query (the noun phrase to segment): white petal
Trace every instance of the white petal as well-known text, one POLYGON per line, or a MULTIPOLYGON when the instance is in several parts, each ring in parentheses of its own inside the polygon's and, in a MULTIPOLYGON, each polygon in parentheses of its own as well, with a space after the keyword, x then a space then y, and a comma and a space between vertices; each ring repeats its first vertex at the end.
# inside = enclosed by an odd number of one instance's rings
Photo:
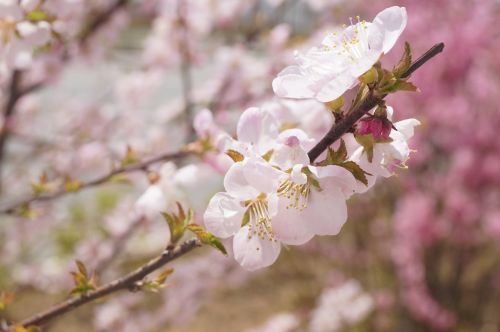
POLYGON ((312 173, 316 175, 320 182, 320 186, 322 180, 328 178, 336 183, 340 188, 346 197, 347 198, 353 194, 358 191, 359 186, 364 185, 355 179, 351 172, 344 168, 339 166, 332 165, 323 167, 318 167, 308 166, 312 173))
POLYGON ((271 166, 270 164, 264 161, 258 161, 250 159, 244 162, 243 173, 246 180, 258 193, 269 193, 274 192, 277 190, 280 180, 285 174, 271 166))
POLYGON ((379 13, 375 18, 373 22, 381 28, 384 32, 383 52, 386 53, 393 47, 399 37, 406 26, 407 22, 407 16, 406 9, 403 7, 394 6, 386 9, 379 13))
POLYGON ((208 231, 218 237, 225 238, 232 236, 240 229, 245 210, 238 200, 226 193, 217 193, 212 198, 209 203, 204 215, 204 224, 208 231))
POLYGON ((266 153, 272 146, 279 133, 277 120, 269 113, 261 109, 254 107, 247 109, 240 117, 237 127, 237 137, 240 142, 249 143, 255 145, 259 153, 266 153))
POLYGON ((411 119, 407 119, 394 123, 394 125, 399 132, 403 135, 405 139, 407 139, 411 138, 414 134, 414 127, 420 125, 420 121, 417 120, 413 118, 409 118, 411 119))
POLYGON ((225 176, 224 181, 224 187, 227 192, 233 197, 237 197, 241 200, 252 199, 256 197, 260 192, 251 186, 249 184, 244 175, 244 162, 239 162, 232 165, 229 169, 225 176))
POLYGON ((279 255, 281 247, 280 243, 268 240, 269 239, 261 239, 257 236, 249 236, 249 227, 245 226, 237 232, 233 239, 233 246, 234 256, 236 260, 241 266, 250 271, 255 270, 269 266, 274 263, 279 255))
POLYGON ((307 219, 310 224, 312 232, 318 235, 335 235, 339 233, 347 218, 347 212, 346 199, 340 188, 335 181, 327 180, 321 182, 322 192, 312 188, 308 208, 303 212, 307 212, 307 219))
POLYGON ((295 66, 289 66, 279 73, 277 77, 273 80, 272 85, 274 93, 279 97, 300 99, 305 98, 314 98, 314 93, 310 87, 311 83, 306 76, 304 76, 299 67, 295 66))
POLYGON ((334 100, 338 98, 355 85, 357 84, 357 76, 353 76, 349 71, 345 71, 336 75, 320 88, 315 97, 318 101, 323 102, 328 102, 334 100))
POLYGON ((272 220, 272 227, 276 238, 283 243, 291 245, 300 245, 309 241, 314 235, 312 228, 309 224, 309 219, 307 219, 308 214, 303 211, 290 207, 286 208, 291 202, 290 200, 284 197, 279 198, 278 213, 272 220))

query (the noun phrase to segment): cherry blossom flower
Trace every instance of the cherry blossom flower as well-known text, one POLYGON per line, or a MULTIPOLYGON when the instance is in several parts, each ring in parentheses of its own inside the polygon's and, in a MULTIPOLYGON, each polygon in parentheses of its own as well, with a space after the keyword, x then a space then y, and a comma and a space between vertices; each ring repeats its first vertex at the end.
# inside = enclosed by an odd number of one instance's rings
POLYGON ((309 140, 306 134, 298 129, 290 129, 278 134, 277 120, 269 113, 257 108, 251 108, 243 113, 238 124, 238 139, 231 146, 241 151, 244 159, 234 164, 229 170, 224 180, 225 192, 216 194, 210 202, 204 217, 206 228, 215 235, 224 238, 233 237, 233 249, 235 258, 243 267, 252 270, 270 265, 277 259, 280 249, 280 244, 297 245, 307 242, 315 235, 337 235, 347 218, 346 198, 352 193, 356 181, 350 172, 339 166, 314 167, 310 165, 305 147, 309 140), (268 155, 268 160, 263 159, 262 155, 268 155))
POLYGON ((263 160, 254 160, 248 159, 242 162, 236 163, 229 169, 224 180, 224 185, 226 192, 217 193, 210 201, 204 216, 205 227, 217 237, 226 238, 233 236, 233 249, 235 259, 244 267, 249 270, 253 270, 271 265, 278 257, 280 250, 280 244, 277 239, 278 233, 272 228, 271 219, 277 214, 277 190, 281 173, 263 160))
POLYGON ((339 33, 332 33, 323 40, 321 47, 314 47, 305 54, 296 54, 298 64, 285 68, 273 81, 273 90, 277 96, 289 98, 314 98, 322 102, 328 102, 336 99, 349 89, 356 85, 360 76, 367 71, 385 54, 391 49, 406 26, 407 18, 405 8, 395 6, 386 9, 379 13, 372 22, 358 21, 357 23, 351 22, 351 25, 339 33))

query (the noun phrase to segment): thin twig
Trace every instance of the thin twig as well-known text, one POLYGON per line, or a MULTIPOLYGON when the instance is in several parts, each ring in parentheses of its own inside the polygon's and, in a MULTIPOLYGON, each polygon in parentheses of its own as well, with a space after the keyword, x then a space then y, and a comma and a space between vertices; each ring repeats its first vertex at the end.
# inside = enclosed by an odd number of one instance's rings
POLYGON ((167 249, 161 255, 127 275, 102 286, 81 296, 69 299, 43 312, 37 314, 20 322, 13 325, 14 326, 20 325, 25 327, 32 326, 41 326, 53 319, 77 308, 85 304, 121 290, 132 290, 136 288, 136 283, 142 280, 147 276, 177 258, 184 255, 197 247, 201 246, 199 239, 191 239, 178 246, 171 250, 167 249))
MULTIPOLYGON (((386 95, 376 96, 371 92, 361 105, 348 114, 346 117, 335 123, 329 131, 308 153, 309 158, 311 163, 315 161, 327 148, 351 129, 355 123, 384 99, 386 95)), ((444 43, 440 43, 435 45, 426 52, 412 64, 406 72, 402 76, 403 78, 407 78, 415 71, 428 61, 444 50, 444 43)))
MULTIPOLYGON (((91 187, 97 186, 106 183, 116 176, 123 173, 128 173, 136 171, 146 170, 148 166, 160 162, 182 158, 188 155, 188 152, 179 151, 181 152, 167 153, 163 153, 140 162, 130 165, 117 168, 108 173, 90 181, 79 183, 77 191, 91 187)), ((0 214, 15 214, 19 208, 26 206, 33 202, 49 201, 58 198, 67 194, 75 192, 76 191, 68 191, 64 189, 59 190, 51 193, 39 195, 34 195, 28 198, 22 200, 7 207, 0 209, 0 214)))

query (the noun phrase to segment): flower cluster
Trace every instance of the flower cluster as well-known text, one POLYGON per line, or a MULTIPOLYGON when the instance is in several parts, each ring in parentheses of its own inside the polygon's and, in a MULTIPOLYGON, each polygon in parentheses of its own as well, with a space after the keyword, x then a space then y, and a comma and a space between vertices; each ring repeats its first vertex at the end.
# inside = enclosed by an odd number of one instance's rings
MULTIPOLYGON (((377 176, 389 177, 394 165, 404 165, 410 152, 406 141, 413 135, 413 127, 419 123, 416 119, 410 119, 391 124, 392 109, 384 104, 371 111, 360 123, 358 133, 345 133, 342 140, 323 154, 324 160, 317 163, 311 163, 307 151, 319 142, 299 125, 288 127, 279 121, 279 113, 274 113, 265 108, 250 107, 242 115, 237 126, 237 140, 227 139, 222 149, 235 161, 224 177, 224 192, 217 193, 210 201, 204 216, 205 225, 210 232, 221 238, 233 237, 232 247, 235 259, 246 269, 253 270, 268 266, 275 262, 283 245, 300 245, 307 242, 316 235, 335 235, 339 233, 347 218, 346 200, 355 193, 363 192, 373 185, 377 176)), ((378 14, 373 23, 359 22, 348 27, 338 35, 328 36, 321 49, 313 48, 302 60, 300 66, 288 67, 272 82, 276 95, 284 97, 317 99, 322 102, 331 101, 341 96, 358 82, 358 77, 372 68, 382 55, 392 47, 407 22, 405 8, 391 7, 378 14)), ((301 115, 296 120, 301 123, 301 115)))
POLYGON ((347 218, 346 200, 355 193, 363 192, 373 185, 377 176, 390 177, 392 165, 404 165, 410 152, 406 141, 413 135, 413 127, 419 123, 416 119, 410 119, 395 123, 387 141, 373 144, 370 156, 363 146, 358 143, 354 134, 345 134, 336 151, 332 147, 322 162, 311 164, 307 152, 316 142, 303 130, 295 128, 280 131, 280 120, 263 108, 249 108, 242 115, 238 124, 237 139, 227 143, 226 151, 235 161, 224 177, 225 192, 218 193, 212 198, 204 215, 205 225, 210 232, 222 238, 233 237, 234 258, 244 267, 251 270, 271 265, 278 257, 282 245, 302 245, 316 235, 335 235, 339 233, 347 218))

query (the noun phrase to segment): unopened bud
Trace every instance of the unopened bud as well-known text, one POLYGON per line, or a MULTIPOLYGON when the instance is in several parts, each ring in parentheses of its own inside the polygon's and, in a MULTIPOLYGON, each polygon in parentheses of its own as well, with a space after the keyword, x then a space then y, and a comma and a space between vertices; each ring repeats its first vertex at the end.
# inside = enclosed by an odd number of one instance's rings
POLYGON ((383 118, 370 116, 362 119, 358 122, 357 133, 361 135, 366 135, 371 134, 376 141, 381 141, 388 140, 392 128, 392 124, 387 118, 383 118))

